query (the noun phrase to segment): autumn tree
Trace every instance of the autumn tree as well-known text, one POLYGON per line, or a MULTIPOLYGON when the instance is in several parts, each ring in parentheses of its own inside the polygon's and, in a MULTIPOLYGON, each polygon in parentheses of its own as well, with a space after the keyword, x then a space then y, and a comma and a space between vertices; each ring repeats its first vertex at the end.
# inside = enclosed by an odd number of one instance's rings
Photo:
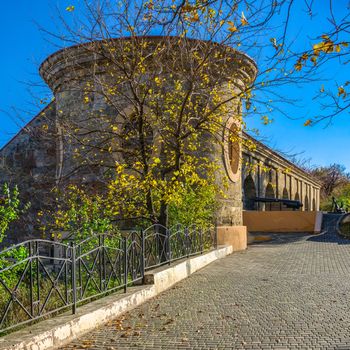
MULTIPOLYGON (((82 178, 91 190, 92 183, 106 193, 106 204, 112 217, 127 219, 142 219, 168 225, 168 204, 184 202, 180 199, 192 192, 199 193, 205 188, 215 198, 220 194, 224 176, 220 176, 219 159, 213 158, 213 148, 223 148, 225 143, 239 140, 242 124, 240 100, 251 96, 251 86, 256 75, 256 64, 248 57, 234 49, 230 42, 242 39, 237 34, 250 26, 244 12, 237 16, 239 7, 217 2, 179 3, 134 2, 132 7, 129 1, 117 4, 104 2, 104 6, 85 3, 89 16, 83 19, 81 14, 77 12, 75 32, 74 25, 66 26, 68 35, 64 40, 79 45, 75 48, 63 50, 46 61, 41 67, 41 74, 55 92, 57 113, 57 124, 64 150, 69 149, 68 156, 62 160, 60 183, 78 181, 82 178), (148 36, 158 29, 162 35, 158 37, 148 36), (228 129, 228 119, 232 120, 228 129)), ((267 16, 274 9, 265 7, 260 10, 267 16)), ((79 9, 70 7, 66 9, 73 14, 79 9)), ((251 24, 261 25, 258 19, 252 20, 251 24)))
MULTIPOLYGON (((46 33, 62 50, 47 60, 41 67, 41 74, 54 92, 57 113, 56 128, 61 151, 57 183, 61 186, 65 183, 83 183, 91 190, 92 185, 106 194, 106 204, 111 216, 131 219, 140 218, 167 225, 169 204, 181 202, 181 198, 189 189, 211 188, 214 194, 219 195, 218 160, 211 156, 214 147, 223 148, 228 141, 237 141, 240 137, 240 129, 245 126, 244 115, 251 113, 259 116, 264 124, 270 124, 272 112, 286 114, 281 104, 290 101, 280 88, 293 83, 301 84, 316 80, 314 72, 327 58, 347 53, 347 41, 323 32, 313 45, 294 46, 296 40, 288 35, 295 1, 246 1, 203 0, 189 1, 175 0, 91 1, 83 0, 57 12, 61 33, 46 33), (259 66, 257 75, 255 63, 237 50, 247 53, 255 58, 259 66), (234 122, 227 127, 228 115, 234 122), (75 44, 75 50, 66 48, 75 44)), ((311 10, 313 4, 306 1, 304 7, 311 10)), ((336 90, 341 99, 345 96, 342 90, 336 90)), ((304 125, 311 125, 312 121, 308 119, 304 125)))

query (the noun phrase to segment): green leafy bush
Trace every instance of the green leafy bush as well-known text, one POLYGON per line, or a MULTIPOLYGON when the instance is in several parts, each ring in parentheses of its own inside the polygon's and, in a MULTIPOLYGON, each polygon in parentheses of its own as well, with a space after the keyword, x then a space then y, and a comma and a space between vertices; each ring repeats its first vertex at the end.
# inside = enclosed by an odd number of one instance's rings
POLYGON ((19 192, 17 185, 11 190, 8 184, 4 184, 2 190, 0 194, 0 244, 5 237, 6 231, 8 230, 10 223, 18 219, 22 213, 28 209, 31 203, 26 204, 22 209, 20 205, 19 192))
POLYGON ((217 207, 217 190, 215 185, 210 185, 206 184, 205 186, 197 186, 195 187, 187 185, 181 186, 178 191, 178 193, 174 200, 169 203, 169 226, 171 226, 178 223, 187 226, 195 225, 199 227, 206 228, 212 225, 214 221, 215 214, 217 207))
MULTIPOLYGON (((9 225, 13 222, 19 219, 20 215, 28 209, 31 203, 26 204, 22 209, 20 200, 18 187, 16 186, 11 190, 8 184, 4 184, 0 196, 0 244, 6 236, 9 225)), ((2 270, 9 267, 15 263, 24 260, 28 256, 28 252, 26 248, 20 245, 18 248, 11 250, 0 255, 0 270, 2 270)), ((17 281, 22 270, 22 266, 18 265, 0 274, 0 278, 7 284, 10 285, 17 281)))
MULTIPOLYGON (((46 231, 49 230, 52 234, 56 234, 60 238, 62 232, 67 232, 69 236, 77 240, 80 240, 89 237, 93 234, 111 232, 109 231, 115 230, 112 224, 111 220, 106 211, 106 202, 102 195, 88 193, 87 191, 74 185, 70 185, 64 192, 56 194, 60 199, 57 209, 47 214, 53 218, 53 222, 42 229, 46 231)), ((39 212, 39 216, 44 215, 39 212)))

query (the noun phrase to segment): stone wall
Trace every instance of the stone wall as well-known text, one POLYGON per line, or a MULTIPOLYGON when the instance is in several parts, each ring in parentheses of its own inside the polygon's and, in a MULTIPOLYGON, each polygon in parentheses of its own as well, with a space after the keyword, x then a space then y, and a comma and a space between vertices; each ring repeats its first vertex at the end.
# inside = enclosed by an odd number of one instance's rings
POLYGON ((23 215, 23 220, 14 227, 13 227, 9 236, 9 242, 15 242, 31 236, 34 231, 38 229, 37 214, 39 211, 45 209, 49 203, 52 196, 51 191, 56 182, 56 175, 58 161, 57 138, 55 126, 56 107, 53 101, 31 121, 0 150, 0 184, 7 183, 11 186, 17 185, 20 191, 21 197, 23 203, 31 203, 29 211, 26 215, 23 215))
POLYGON ((252 198, 259 197, 298 200, 303 204, 301 210, 306 211, 315 211, 319 210, 320 183, 309 174, 276 152, 272 150, 262 143, 255 140, 250 136, 245 133, 244 138, 250 142, 243 145, 254 144, 255 147, 244 146, 242 153, 243 166, 242 177, 243 186, 242 187, 244 207, 245 210, 291 210, 277 203, 268 204, 261 203, 255 203, 252 198))

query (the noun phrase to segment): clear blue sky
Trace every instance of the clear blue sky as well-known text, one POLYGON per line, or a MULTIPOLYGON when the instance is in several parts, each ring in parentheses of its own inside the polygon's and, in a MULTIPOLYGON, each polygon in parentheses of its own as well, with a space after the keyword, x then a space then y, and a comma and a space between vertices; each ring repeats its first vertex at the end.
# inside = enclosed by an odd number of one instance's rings
MULTIPOLYGON (((0 64, 1 68, 0 91, 0 146, 10 139, 20 128, 27 121, 34 115, 38 108, 31 105, 32 97, 25 82, 30 81, 40 81, 37 71, 40 62, 57 49, 47 41, 47 36, 40 31, 34 22, 38 22, 47 29, 54 31, 52 16, 55 12, 54 7, 58 6, 63 10, 70 5, 77 5, 78 1, 54 0, 15 0, 10 2, 2 1, 0 15, 1 45, 0 64), (8 111, 15 106, 21 119, 11 117, 3 111, 8 111)), ((267 126, 263 126, 260 121, 260 117, 252 115, 247 120, 248 126, 260 129, 261 135, 270 138, 270 145, 286 152, 293 153, 304 152, 301 157, 306 158, 311 158, 311 164, 320 165, 327 165, 335 162, 345 165, 350 172, 350 119, 348 113, 338 116, 331 125, 319 124, 313 127, 303 127, 305 117, 316 115, 320 107, 312 100, 312 96, 322 82, 298 89, 294 87, 284 87, 290 96, 299 101, 301 107, 297 108, 289 107, 288 115, 295 117, 304 117, 296 121, 274 112, 272 116, 275 122, 267 126)), ((299 20, 292 25, 291 30, 296 31, 300 30, 312 33, 312 29, 319 29, 318 23, 307 23, 302 27, 299 20)), ((327 69, 331 69, 331 77, 337 79, 346 75, 350 76, 350 70, 332 65, 327 69)), ((346 0, 339 1, 342 8, 346 8, 346 0)))
MULTIPOLYGON (((293 105, 285 104, 284 109, 289 118, 282 115, 278 111, 274 111, 268 116, 274 119, 273 123, 265 126, 261 124, 259 117, 252 114, 247 119, 248 127, 258 128, 263 139, 267 139, 270 146, 288 153, 301 153, 300 158, 311 158, 310 165, 328 165, 332 163, 344 164, 350 173, 350 110, 338 116, 331 121, 329 119, 308 128, 303 125, 306 120, 324 112, 321 106, 314 98, 319 91, 322 85, 328 90, 337 91, 337 83, 341 85, 350 78, 350 64, 344 65, 339 65, 336 59, 323 66, 315 82, 300 86, 286 85, 278 88, 280 93, 296 101, 293 105)), ((305 12, 305 1, 294 1, 287 35, 290 41, 295 40, 294 48, 301 50, 311 49, 313 44, 321 40, 313 40, 329 28, 328 16, 329 12, 329 1, 314 1, 312 18, 305 12)), ((349 12, 349 2, 345 0, 332 1, 334 14, 337 19, 344 18, 349 12)), ((276 25, 280 24, 284 18, 275 17, 276 25)), ((349 37, 340 38, 340 40, 349 41, 349 37)))

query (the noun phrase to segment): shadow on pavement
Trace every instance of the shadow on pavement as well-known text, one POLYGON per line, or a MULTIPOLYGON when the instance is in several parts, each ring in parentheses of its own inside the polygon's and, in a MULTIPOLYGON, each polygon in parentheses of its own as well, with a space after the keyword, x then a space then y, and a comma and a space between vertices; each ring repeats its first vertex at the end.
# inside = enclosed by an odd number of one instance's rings
POLYGON ((305 237, 309 236, 309 234, 305 233, 252 233, 249 235, 253 238, 259 236, 270 236, 272 240, 266 241, 254 241, 249 245, 277 245, 295 243, 299 241, 305 241, 305 237))
POLYGON ((338 234, 337 227, 338 221, 342 214, 325 214, 323 217, 323 232, 325 232, 326 233, 320 235, 308 238, 307 241, 325 243, 333 243, 341 245, 346 245, 350 244, 350 240, 343 237, 338 234))
POLYGON ((336 232, 335 228, 330 230, 329 230, 324 234, 321 235, 308 238, 307 241, 325 243, 335 243, 341 245, 346 245, 350 244, 350 240, 342 237, 336 232))

